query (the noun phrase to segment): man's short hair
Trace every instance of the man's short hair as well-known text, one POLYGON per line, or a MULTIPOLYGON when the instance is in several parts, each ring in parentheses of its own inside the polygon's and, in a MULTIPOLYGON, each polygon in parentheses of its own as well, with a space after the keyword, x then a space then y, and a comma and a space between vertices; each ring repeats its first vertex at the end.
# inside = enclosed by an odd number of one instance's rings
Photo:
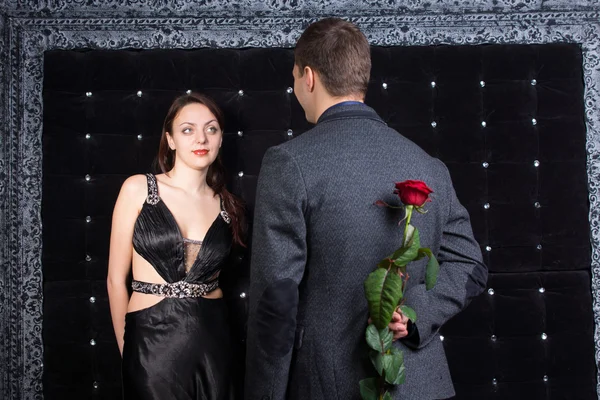
POLYGON ((325 88, 330 95, 337 97, 355 95, 365 96, 367 90, 371 69, 370 46, 365 36, 356 25, 339 18, 326 18, 310 25, 303 33, 296 44, 295 53, 295 63, 299 68, 299 74, 303 75, 306 65, 318 73, 325 88))

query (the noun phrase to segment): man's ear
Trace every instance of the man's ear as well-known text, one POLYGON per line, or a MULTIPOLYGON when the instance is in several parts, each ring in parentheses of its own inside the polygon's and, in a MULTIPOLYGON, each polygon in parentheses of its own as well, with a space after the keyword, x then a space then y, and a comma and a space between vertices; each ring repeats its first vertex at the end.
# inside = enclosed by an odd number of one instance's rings
POLYGON ((315 88, 315 72, 309 66, 305 66, 304 68, 304 72, 305 84, 307 88, 308 92, 313 92, 315 88))

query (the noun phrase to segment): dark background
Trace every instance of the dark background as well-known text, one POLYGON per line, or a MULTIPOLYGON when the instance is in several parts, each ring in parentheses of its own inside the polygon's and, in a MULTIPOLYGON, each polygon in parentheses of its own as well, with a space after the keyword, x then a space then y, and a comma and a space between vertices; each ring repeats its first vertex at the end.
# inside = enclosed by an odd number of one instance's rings
MULTIPOLYGON (((458 399, 597 399, 594 354, 583 89, 581 48, 569 44, 373 48, 372 78, 366 101, 393 127, 448 165, 459 197, 471 214, 473 229, 490 270, 489 289, 442 329, 458 399)), ((112 208, 122 181, 132 174, 149 172, 157 150, 162 121, 173 98, 191 89, 213 96, 226 113, 224 156, 232 191, 245 199, 252 216, 256 179, 266 148, 297 136, 310 127, 292 92, 293 52, 289 49, 201 49, 197 50, 91 51, 47 51, 44 64, 43 172, 44 386, 45 399, 117 399, 120 395, 119 356, 111 324, 105 284, 112 208)), ((247 301, 248 255, 233 261, 224 285, 232 308, 241 356, 247 301)))

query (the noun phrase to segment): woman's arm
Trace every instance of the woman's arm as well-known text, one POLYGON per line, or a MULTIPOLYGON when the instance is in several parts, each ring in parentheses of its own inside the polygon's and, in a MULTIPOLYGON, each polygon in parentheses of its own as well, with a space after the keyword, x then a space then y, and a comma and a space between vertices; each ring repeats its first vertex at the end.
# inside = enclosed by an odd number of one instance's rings
POLYGON ((132 240, 135 222, 139 213, 139 207, 146 195, 146 184, 144 175, 137 175, 129 178, 124 182, 116 202, 113 214, 110 242, 107 285, 112 321, 119 349, 122 355, 123 349, 123 341, 125 321, 129 299, 128 290, 126 284, 131 267, 133 248, 132 240))

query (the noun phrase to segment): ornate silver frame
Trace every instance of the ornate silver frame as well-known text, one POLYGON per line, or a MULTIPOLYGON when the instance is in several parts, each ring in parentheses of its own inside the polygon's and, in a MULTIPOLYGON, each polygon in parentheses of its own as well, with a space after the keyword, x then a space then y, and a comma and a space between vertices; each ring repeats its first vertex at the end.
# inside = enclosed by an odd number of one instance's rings
POLYGON ((335 15, 347 18, 360 25, 373 45, 409 45, 571 42, 581 44, 584 58, 585 100, 592 255, 592 287, 594 299, 596 362, 600 362, 600 223, 600 1, 486 0, 360 0, 351 5, 341 0, 91 0, 6 0, 0 9, 0 169, 0 397, 7 399, 42 399, 42 278, 41 259, 42 105, 43 57, 46 50, 83 48, 104 49, 135 48, 262 47, 291 47, 307 23, 325 16, 335 15))

